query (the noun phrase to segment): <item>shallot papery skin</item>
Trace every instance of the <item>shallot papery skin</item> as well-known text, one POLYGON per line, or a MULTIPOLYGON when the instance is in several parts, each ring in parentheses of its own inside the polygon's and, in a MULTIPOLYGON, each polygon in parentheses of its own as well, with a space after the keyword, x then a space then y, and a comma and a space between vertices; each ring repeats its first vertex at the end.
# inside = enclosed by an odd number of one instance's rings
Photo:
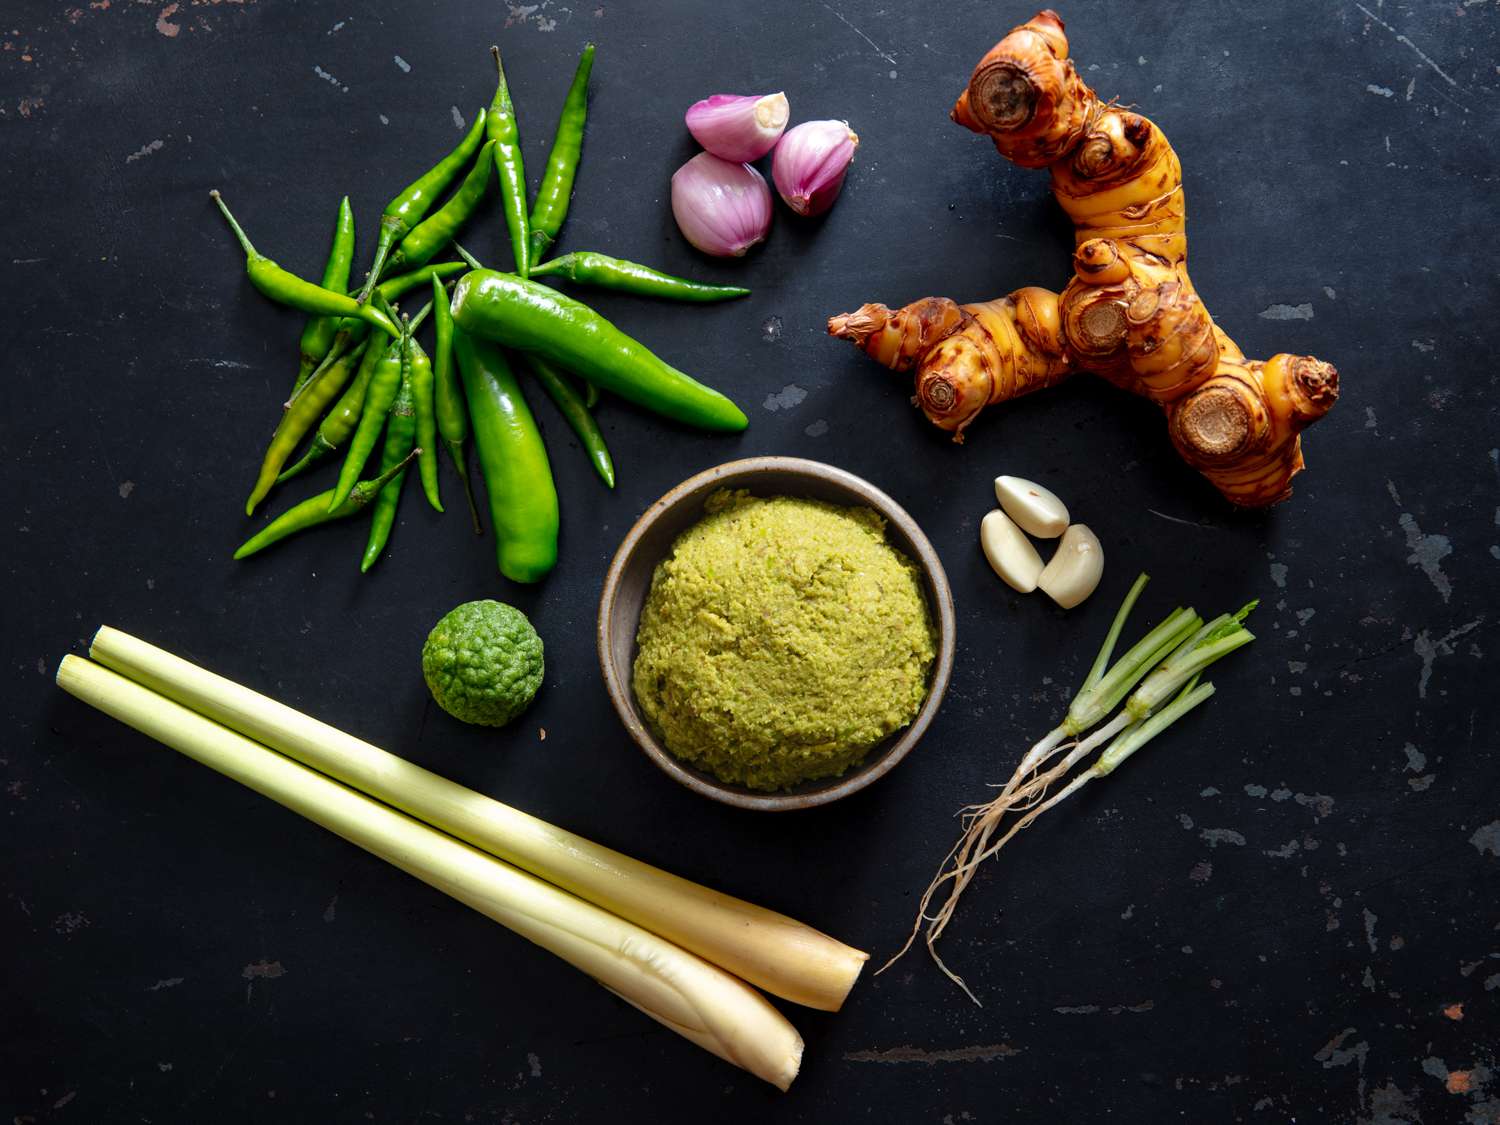
POLYGON ((789 104, 783 92, 761 96, 715 94, 694 104, 686 112, 685 121, 690 133, 706 151, 723 159, 735 162, 752 162, 762 157, 774 147, 784 132, 789 116, 789 104))
POLYGON ((847 170, 860 141, 846 121, 823 120, 803 123, 786 132, 776 147, 773 157, 772 176, 781 197, 798 215, 813 216, 821 214, 830 208, 841 191, 847 170))
POLYGON ((685 238, 698 249, 713 256, 738 257, 767 236, 773 214, 770 191, 763 177, 748 164, 731 162, 705 152, 693 157, 673 174, 671 198, 674 217, 685 238))

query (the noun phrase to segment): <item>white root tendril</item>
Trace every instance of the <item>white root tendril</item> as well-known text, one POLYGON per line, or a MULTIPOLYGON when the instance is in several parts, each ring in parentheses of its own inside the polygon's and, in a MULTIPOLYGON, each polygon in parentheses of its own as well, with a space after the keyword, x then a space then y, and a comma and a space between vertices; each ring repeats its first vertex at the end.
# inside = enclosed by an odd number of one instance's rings
POLYGON ((1044 812, 1074 793, 1093 776, 1086 771, 1050 797, 1051 790, 1068 776, 1083 759, 1130 724, 1130 718, 1124 713, 1085 739, 1070 741, 1060 726, 1030 748, 996 798, 989 803, 966 806, 959 811, 964 831, 939 865, 938 873, 922 895, 913 928, 902 947, 876 972, 884 972, 912 947, 925 925, 924 943, 936 965, 977 1005, 981 1004, 967 984, 944 963, 935 946, 951 920, 962 896, 981 864, 997 853, 1044 812), (998 840, 994 839, 1004 820, 1011 816, 1019 816, 998 840), (949 885, 943 902, 933 911, 934 900, 945 885, 949 885))

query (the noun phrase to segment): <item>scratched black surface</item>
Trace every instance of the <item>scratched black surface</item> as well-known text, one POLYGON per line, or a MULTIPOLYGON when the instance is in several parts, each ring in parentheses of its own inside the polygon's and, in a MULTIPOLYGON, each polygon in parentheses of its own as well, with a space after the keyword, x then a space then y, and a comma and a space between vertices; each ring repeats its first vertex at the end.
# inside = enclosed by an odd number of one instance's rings
MULTIPOLYGON (((1500 776, 1493 697, 1500 498, 1494 362, 1497 30, 1494 4, 1070 5, 1063 14, 1087 79, 1162 123, 1185 163, 1195 278, 1217 318, 1251 354, 1312 351, 1341 367, 1344 399, 1310 435, 1294 500, 1269 514, 1234 514, 1174 456, 1153 409, 1088 379, 993 412, 958 449, 920 422, 900 380, 823 336, 823 318, 869 299, 981 298, 1066 278, 1068 237, 1042 175, 1013 168, 945 116, 976 58, 1029 9, 1001 4, 414 4, 130 3, 12 3, 0 23, 5 404, 0 414, 4 539, 0 1108, 17 1121, 1080 1121, 1491 1122, 1499 1120, 1500 776), (808 1041, 804 1073, 785 1097, 700 1052, 495 925, 305 822, 67 699, 51 685, 54 664, 107 621, 164 644, 489 793, 644 858, 809 920, 881 956, 893 950, 954 827, 951 812, 1003 775, 1082 673, 1119 595, 1139 568, 1153 573, 1146 614, 1180 597, 1211 611, 1260 596, 1259 643, 1214 675, 1222 695, 1145 755, 1022 839, 967 897, 946 950, 985 1002, 972 1007, 920 957, 860 983, 843 1013, 788 1012, 808 1041), (600 296, 605 314, 745 404, 753 423, 743 438, 695 436, 612 402, 601 412, 622 484, 604 492, 551 409, 541 406, 563 499, 563 563, 540 588, 498 581, 487 544, 407 497, 389 558, 361 581, 358 525, 306 536, 246 565, 228 555, 253 526, 238 510, 289 373, 300 319, 255 297, 206 192, 220 186, 265 252, 315 274, 339 193, 352 195, 366 254, 378 209, 491 95, 487 45, 502 43, 535 175, 578 48, 600 44, 585 161, 564 241, 755 288, 751 300, 703 311, 600 296), (714 807, 659 776, 617 728, 597 675, 590 628, 606 561, 635 514, 682 477, 724 459, 770 451, 825 459, 867 476, 914 512, 942 553, 959 600, 961 639, 951 695, 919 753, 873 790, 825 811, 775 818, 714 807), (844 197, 826 221, 803 225, 780 210, 770 242, 738 266, 704 262, 676 234, 665 201, 668 175, 691 151, 679 112, 707 92, 787 89, 795 118, 848 117, 864 141, 844 197), (508 598, 531 614, 549 646, 546 687, 521 724, 499 735, 460 727, 429 707, 416 662, 425 629, 458 600, 508 598), (1046 480, 1103 537, 1111 564, 1099 597, 1067 616, 998 585, 974 545, 997 471, 1046 480), (782 410, 762 404, 791 384, 807 396, 782 410)), ((467 236, 484 255, 505 256, 492 219, 467 236)))

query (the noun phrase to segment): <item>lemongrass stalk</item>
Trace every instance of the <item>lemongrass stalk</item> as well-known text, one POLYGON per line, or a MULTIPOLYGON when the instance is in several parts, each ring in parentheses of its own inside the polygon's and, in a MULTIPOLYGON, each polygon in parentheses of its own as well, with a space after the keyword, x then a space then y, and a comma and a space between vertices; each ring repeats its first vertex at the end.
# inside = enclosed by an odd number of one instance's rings
POLYGON ((116 629, 101 627, 94 639, 89 654, 101 663, 226 726, 666 938, 781 998, 822 1010, 838 1010, 869 956, 789 917, 716 892, 568 832, 469 789, 116 629))
POLYGON ((731 975, 652 933, 354 791, 108 669, 76 656, 67 656, 59 668, 56 682, 73 696, 302 815, 482 913, 582 970, 653 1018, 702 1047, 785 1091, 799 1070, 803 1044, 796 1030, 759 994, 731 975))

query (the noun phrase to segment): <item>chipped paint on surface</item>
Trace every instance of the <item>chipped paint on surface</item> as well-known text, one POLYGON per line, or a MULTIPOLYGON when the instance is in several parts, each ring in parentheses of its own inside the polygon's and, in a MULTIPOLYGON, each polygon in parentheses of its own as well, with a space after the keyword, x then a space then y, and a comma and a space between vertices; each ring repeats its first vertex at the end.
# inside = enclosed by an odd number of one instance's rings
POLYGON ((1496 820, 1485 825, 1476 830, 1469 838, 1469 842, 1482 855, 1486 854, 1500 858, 1500 820, 1496 820))
POLYGON ((790 410, 801 404, 807 398, 808 392, 797 384, 787 384, 781 391, 768 395, 764 401, 763 405, 766 410, 772 412, 790 410))
POLYGON ((1271 320, 1310 320, 1314 318, 1313 306, 1309 303, 1303 303, 1294 306, 1282 303, 1277 303, 1269 306, 1258 314, 1260 318, 1271 320))
POLYGON ((134 152, 126 156, 125 163, 130 164, 151 155, 165 147, 165 141, 159 138, 146 143, 134 152))
POLYGON ((175 38, 181 33, 181 24, 172 21, 172 17, 180 10, 180 3, 171 3, 161 9, 155 22, 155 28, 160 35, 169 38, 175 38))
MULTIPOLYGON (((1406 562, 1420 568, 1446 603, 1452 594, 1451 582, 1442 569, 1441 562, 1454 552, 1447 536, 1435 534, 1430 535, 1424 534, 1411 513, 1403 511, 1398 518, 1398 523, 1404 534, 1409 552, 1406 562)), ((1400 495, 1392 481, 1387 480, 1387 490, 1397 507, 1403 507, 1400 495)))

